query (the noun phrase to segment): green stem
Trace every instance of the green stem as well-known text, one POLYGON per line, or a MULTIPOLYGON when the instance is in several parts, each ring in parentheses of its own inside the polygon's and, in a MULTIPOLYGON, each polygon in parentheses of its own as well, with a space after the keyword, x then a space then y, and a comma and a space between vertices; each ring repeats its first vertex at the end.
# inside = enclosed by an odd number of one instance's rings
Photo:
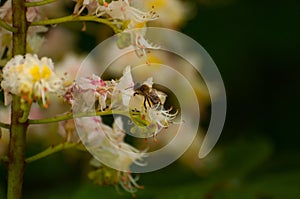
POLYGON ((23 113, 23 115, 20 119, 19 117, 19 122, 22 123, 23 123, 27 122, 29 114, 30 114, 30 111, 31 105, 24 105, 22 106, 26 108, 25 109, 23 113))
POLYGON ((0 122, 0 126, 1 128, 10 129, 10 124, 8 124, 0 122))
POLYGON ((88 21, 100 23, 105 24, 112 28, 113 29, 115 33, 119 33, 123 31, 115 26, 116 23, 109 21, 111 20, 99 18, 95 16, 84 16, 70 15, 68 16, 52 19, 39 21, 31 22, 30 26, 36 26, 53 25, 62 23, 73 22, 78 22, 82 21, 84 22, 88 21))
POLYGON ((17 29, 11 26, 4 21, 5 20, 0 19, 0 27, 2 27, 7 30, 11 32, 17 32, 17 29))
POLYGON ((27 7, 31 7, 40 6, 52 3, 58 1, 56 0, 42 0, 44 1, 30 2, 26 2, 25 5, 27 7))
POLYGON ((41 159, 48 156, 52 154, 63 150, 66 149, 74 147, 78 145, 78 143, 74 143, 64 142, 66 143, 62 143, 55 146, 52 146, 37 154, 28 158, 26 158, 26 162, 29 163, 30 163, 37 160, 41 159))
POLYGON ((51 123, 68 120, 70 119, 83 117, 100 116, 110 115, 114 114, 121 115, 129 115, 124 111, 114 111, 108 110, 110 111, 103 111, 84 113, 78 113, 76 114, 70 113, 63 115, 55 116, 57 117, 43 119, 31 120, 29 118, 28 123, 31 124, 42 124, 51 123))
POLYGON ((10 138, 8 156, 9 161, 8 168, 8 184, 7 199, 17 199, 22 198, 22 190, 23 178, 25 167, 25 154, 26 132, 28 125, 27 123, 19 123, 19 118, 23 116, 23 112, 20 108, 20 98, 17 96, 13 96, 12 109, 12 120, 10 132, 10 138))
MULTIPOLYGON (((10 138, 8 150, 8 171, 7 194, 7 199, 22 199, 22 191, 23 179, 25 167, 25 152, 26 134, 28 123, 20 123, 19 118, 23 116, 23 112, 21 108, 20 97, 13 95, 12 99, 11 114, 10 138)), ((12 50, 13 56, 18 55, 24 55, 26 52, 26 44, 27 26, 26 13, 25 0, 12 0, 12 25, 17 31, 13 33, 12 50)))

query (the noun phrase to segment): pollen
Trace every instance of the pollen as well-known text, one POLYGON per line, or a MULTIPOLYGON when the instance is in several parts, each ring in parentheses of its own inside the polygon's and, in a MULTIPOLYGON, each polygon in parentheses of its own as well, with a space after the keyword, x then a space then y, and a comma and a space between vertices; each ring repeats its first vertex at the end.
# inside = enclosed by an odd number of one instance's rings
POLYGON ((44 65, 43 67, 42 74, 43 75, 41 75, 43 79, 48 79, 51 75, 51 71, 48 66, 44 65))
POLYGON ((142 118, 143 121, 144 119, 145 121, 146 117, 143 113, 142 118))
POLYGON ((136 23, 134 28, 143 28, 144 27, 146 22, 139 22, 141 23, 136 23))
POLYGON ((51 70, 45 65, 43 66, 42 71, 41 71, 39 66, 35 65, 30 69, 30 73, 32 77, 32 81, 34 82, 39 81, 42 79, 46 79, 47 80, 51 75, 51 70))
POLYGON ((35 65, 30 69, 30 73, 32 77, 34 82, 37 81, 39 81, 41 78, 40 72, 40 68, 36 65, 35 65))

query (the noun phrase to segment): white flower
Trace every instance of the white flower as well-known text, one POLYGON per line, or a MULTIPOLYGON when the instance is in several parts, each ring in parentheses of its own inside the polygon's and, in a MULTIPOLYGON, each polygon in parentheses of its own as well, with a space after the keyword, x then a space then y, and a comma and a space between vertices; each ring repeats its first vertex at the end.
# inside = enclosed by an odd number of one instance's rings
POLYGON ((147 41, 144 37, 146 33, 146 23, 155 20, 159 17, 156 13, 152 8, 148 12, 144 12, 130 5, 129 1, 118 0, 116 1, 111 1, 109 4, 105 3, 101 6, 99 6, 96 12, 96 16, 109 16, 113 20, 120 20, 124 22, 127 26, 124 32, 129 33, 130 37, 131 43, 135 48, 137 52, 138 56, 145 56, 146 61, 147 63, 147 54, 146 49, 158 49, 159 47, 147 41))
POLYGON ((170 123, 175 119, 177 112, 171 113, 172 109, 166 110, 163 105, 164 105, 167 95, 164 93, 152 88, 153 82, 153 78, 148 78, 142 85, 148 86, 150 94, 144 91, 138 90, 140 88, 136 88, 132 78, 130 66, 128 66, 123 70, 123 75, 119 80, 103 81, 100 77, 93 75, 90 77, 82 77, 77 80, 65 95, 66 100, 70 102, 73 106, 73 112, 77 113, 82 112, 94 112, 98 110, 103 111, 107 109, 114 111, 128 111, 130 117, 136 125, 130 130, 134 134, 139 135, 144 138, 152 136, 156 136, 159 131, 163 128, 167 128, 170 123), (155 100, 151 99, 150 95, 155 98, 155 100))
POLYGON ((99 6, 100 6, 98 0, 72 0, 76 2, 76 5, 75 5, 73 13, 77 15, 80 15, 83 11, 86 7, 88 11, 88 15, 92 15, 95 14, 96 11, 99 6))
POLYGON ((162 92, 152 88, 153 80, 150 76, 142 85, 146 85, 149 89, 148 93, 140 92, 135 92, 130 101, 129 107, 130 111, 129 111, 131 118, 136 125, 131 129, 131 133, 139 137, 147 138, 148 137, 153 136, 155 141, 157 141, 156 136, 162 128, 168 128, 169 124, 176 118, 178 112, 170 113, 173 108, 167 109, 169 110, 164 109, 164 105, 167 95, 162 92), (158 100, 155 104, 149 95, 159 98, 159 102, 158 100))
POLYGON ((147 116, 149 117, 150 121, 153 121, 159 125, 159 127, 167 128, 170 122, 175 119, 176 116, 178 112, 176 111, 175 113, 171 113, 169 112, 173 109, 172 108, 165 110, 162 105, 155 105, 148 109, 148 113, 147 116))
POLYGON ((112 101, 112 107, 117 109, 120 110, 128 107, 130 99, 134 92, 133 87, 134 89, 134 84, 133 79, 131 73, 131 68, 132 67, 128 66, 123 70, 123 76, 117 82, 117 84, 113 92, 112 101))
POLYGON ((99 117, 93 116, 95 117, 85 117, 73 119, 75 120, 76 128, 76 130, 80 138, 82 143, 88 148, 92 147, 93 148, 101 147, 103 144, 105 138, 105 134, 101 131, 99 124, 102 122, 100 117, 99 117))
POLYGON ((130 30, 126 30, 123 32, 129 32, 131 36, 131 42, 136 51, 137 55, 141 57, 144 56, 147 64, 149 64, 150 63, 147 56, 147 50, 152 49, 159 49, 160 47, 150 42, 145 39, 146 30, 147 30, 146 26, 142 27, 140 27, 136 29, 130 30))
POLYGON ((101 118, 99 117, 87 117, 83 118, 76 118, 77 130, 82 142, 93 155, 95 157, 91 160, 90 164, 98 169, 89 173, 89 178, 99 184, 113 184, 118 183, 126 190, 133 193, 138 188, 142 188, 136 183, 136 179, 131 176, 129 167, 133 164, 144 165, 141 161, 146 157, 145 153, 135 148, 124 142, 125 131, 123 129, 123 123, 120 117, 115 118, 115 121, 112 128, 102 123, 101 118), (112 168, 109 168, 104 165, 106 165, 112 168))
POLYGON ((180 0, 143 0, 145 1, 137 0, 131 0, 131 4, 137 8, 141 10, 148 10, 154 7, 156 11, 159 15, 159 19, 154 22, 155 25, 171 28, 179 28, 186 20, 190 19, 193 14, 193 10, 191 5, 186 1, 180 0))
POLYGON ((102 123, 101 117, 93 117, 75 118, 76 123, 77 131, 82 142, 87 148, 98 160, 107 165, 115 169, 123 171, 128 171, 131 164, 143 165, 142 160, 144 156, 145 158, 145 153, 140 151, 137 149, 124 142, 125 131, 123 129, 123 123, 120 117, 116 118, 112 128, 102 123))
POLYGON ((27 103, 31 104, 32 101, 37 102, 41 102, 44 107, 48 107, 49 103, 47 100, 49 92, 55 93, 59 91, 62 86, 62 80, 55 74, 54 69, 53 63, 51 59, 44 57, 40 59, 36 55, 26 54, 26 56, 17 55, 7 63, 3 69, 3 80, 1 83, 2 88, 4 89, 5 95, 5 103, 6 105, 10 103, 10 94, 14 94, 22 97, 22 100, 27 103))
POLYGON ((99 16, 107 15, 113 19, 116 20, 126 21, 138 23, 144 23, 148 21, 154 20, 158 18, 158 16, 152 9, 148 12, 144 12, 137 9, 131 6, 130 5, 128 1, 120 0, 116 0, 118 1, 111 1, 109 4, 105 3, 103 4, 105 5, 101 5, 98 7, 96 15, 99 16))
POLYGON ((69 100, 75 109, 75 111, 91 111, 95 110, 95 108, 101 111, 102 111, 107 108, 108 108, 107 100, 111 98, 112 92, 115 86, 115 82, 113 81, 105 81, 96 75, 93 74, 91 77, 82 77, 75 81, 74 85, 70 88, 70 90, 72 97, 67 91, 67 98, 71 98, 69 100), (99 103, 98 107, 95 107, 95 102, 99 103))
POLYGON ((133 82, 130 70, 130 66, 125 68, 122 76, 119 81, 114 80, 108 81, 103 80, 95 74, 89 77, 82 77, 75 81, 74 83, 66 93, 65 96, 66 100, 70 102, 73 106, 74 111, 82 112, 87 111, 91 111, 98 110, 102 111, 106 109, 116 109, 120 110, 128 106, 130 98, 133 93, 133 82), (98 105, 96 106, 95 101, 98 105))

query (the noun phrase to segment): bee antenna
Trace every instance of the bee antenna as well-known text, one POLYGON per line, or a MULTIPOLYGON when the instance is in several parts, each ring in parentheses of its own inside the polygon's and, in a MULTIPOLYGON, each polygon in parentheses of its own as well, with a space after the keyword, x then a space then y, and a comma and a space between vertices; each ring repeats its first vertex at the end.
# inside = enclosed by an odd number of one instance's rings
POLYGON ((130 86, 126 88, 124 89, 126 90, 134 88, 134 86, 130 86))

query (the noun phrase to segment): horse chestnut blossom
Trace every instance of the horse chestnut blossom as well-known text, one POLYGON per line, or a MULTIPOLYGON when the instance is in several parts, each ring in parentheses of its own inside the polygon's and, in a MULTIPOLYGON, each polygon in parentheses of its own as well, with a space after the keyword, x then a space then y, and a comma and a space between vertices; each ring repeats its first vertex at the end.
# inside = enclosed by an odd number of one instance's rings
POLYGON ((61 129, 66 129, 64 134, 68 136, 67 140, 71 141, 78 142, 80 137, 81 141, 89 151, 93 154, 94 158, 89 162, 95 169, 89 172, 88 176, 94 183, 109 185, 113 184, 118 185, 118 184, 126 190, 132 193, 141 187, 136 182, 137 179, 134 179, 131 175, 129 167, 133 164, 144 166, 143 158, 146 157, 146 153, 135 148, 124 141, 125 131, 123 128, 123 122, 121 117, 116 117, 112 127, 106 125, 102 122, 101 117, 94 116, 92 117, 83 117, 74 119, 76 122, 76 126, 72 120, 70 120, 66 123, 60 123, 61 129))
MULTIPOLYGON (((147 61, 147 54, 146 49, 158 49, 159 47, 147 41, 144 37, 146 33, 146 23, 154 20, 158 19, 159 15, 154 11, 154 7, 152 7, 150 11, 144 12, 130 5, 129 1, 117 0, 119 1, 111 1, 108 5, 105 1, 104 4, 98 7, 96 13, 98 17, 107 15, 114 20, 120 20, 126 23, 126 27, 123 33, 123 39, 126 34, 128 39, 130 44, 131 44, 135 47, 136 51, 139 56, 145 56, 147 61)), ((119 47, 127 47, 126 42, 125 44, 119 45, 119 47)))
POLYGON ((99 160, 109 166, 116 169, 123 171, 128 171, 131 164, 143 165, 146 164, 142 162, 143 157, 146 157, 145 153, 124 142, 125 132, 123 128, 123 122, 121 117, 116 117, 112 128, 106 125, 102 122, 101 117, 94 116, 92 117, 75 118, 76 124, 77 132, 83 143, 92 154, 99 160))
POLYGON ((17 55, 8 62, 3 69, 3 79, 1 83, 1 87, 3 88, 5 95, 5 103, 6 105, 10 104, 11 100, 11 94, 17 95, 21 97, 22 102, 30 105, 32 102, 36 102, 40 103, 43 107, 47 108, 49 105, 48 96, 50 92, 55 93, 60 92, 63 84, 63 80, 56 75, 54 71, 53 63, 51 59, 44 57, 40 59, 36 55, 26 54, 25 57, 21 55, 17 55))
POLYGON ((96 110, 102 111, 106 109, 113 109, 124 110, 128 106, 130 98, 133 93, 133 87, 134 83, 130 71, 130 66, 128 66, 124 69, 123 76, 118 80, 104 81, 98 76, 94 74, 88 77, 81 77, 76 80, 67 90, 64 96, 66 101, 72 105, 74 111, 84 112, 88 112, 96 110))
POLYGON ((81 95, 79 96, 85 99, 84 101, 86 106, 87 106, 87 110, 82 109, 81 111, 85 111, 92 110, 95 101, 96 100, 88 96, 94 96, 99 104, 97 109, 102 111, 107 108, 107 106, 106 101, 111 97, 112 89, 114 88, 115 82, 113 81, 105 81, 96 75, 93 74, 91 77, 81 78, 76 81, 77 94, 81 95))
POLYGON ((158 17, 157 13, 152 9, 148 12, 144 12, 130 5, 131 4, 127 1, 122 0, 118 0, 116 1, 112 1, 109 3, 103 2, 105 3, 97 8, 96 15, 99 17, 104 15, 108 15, 110 17, 114 20, 128 21, 128 26, 131 27, 129 23, 143 23, 140 25, 144 25, 145 22, 157 19, 158 17))
POLYGON ((126 0, 126 1, 122 0, 112 1, 108 2, 104 1, 99 2, 95 0, 77 0, 74 10, 74 14, 79 15, 82 13, 85 8, 88 10, 88 15, 95 15, 98 17, 111 19, 116 25, 118 27, 124 30, 119 39, 118 44, 118 48, 124 48, 133 45, 136 51, 139 56, 145 56, 147 64, 147 49, 157 49, 160 47, 148 41, 144 38, 146 33, 146 24, 150 21, 157 20, 159 16, 154 10, 154 6, 148 11, 142 11, 138 9, 131 5, 130 1, 126 0))
POLYGON ((155 143, 157 140, 156 136, 162 128, 168 128, 169 124, 173 122, 179 112, 171 113, 172 108, 165 110, 164 105, 167 95, 162 92, 152 88, 153 84, 153 79, 154 78, 150 77, 137 88, 139 91, 134 93, 129 103, 130 115, 133 121, 137 125, 131 128, 131 133, 139 137, 148 137, 153 136, 155 143), (140 91, 139 89, 142 87, 146 88, 147 91, 140 91))
POLYGON ((164 103, 167 95, 162 92, 152 88, 153 82, 152 78, 150 78, 141 85, 146 85, 151 89, 151 93, 136 92, 135 88, 135 84, 132 77, 130 65, 123 70, 123 76, 118 80, 105 81, 96 75, 94 74, 89 77, 82 77, 75 81, 73 85, 68 90, 65 95, 65 99, 72 105, 73 112, 77 113, 82 112, 88 112, 109 110, 116 111, 125 111, 128 117, 134 122, 135 126, 131 128, 131 133, 135 134, 142 137, 148 137, 153 136, 156 142, 156 136, 162 128, 167 128, 169 124, 176 118, 178 112, 171 113, 172 108, 170 109, 164 109, 164 103), (159 98, 155 104, 151 102, 151 96, 159 98))

